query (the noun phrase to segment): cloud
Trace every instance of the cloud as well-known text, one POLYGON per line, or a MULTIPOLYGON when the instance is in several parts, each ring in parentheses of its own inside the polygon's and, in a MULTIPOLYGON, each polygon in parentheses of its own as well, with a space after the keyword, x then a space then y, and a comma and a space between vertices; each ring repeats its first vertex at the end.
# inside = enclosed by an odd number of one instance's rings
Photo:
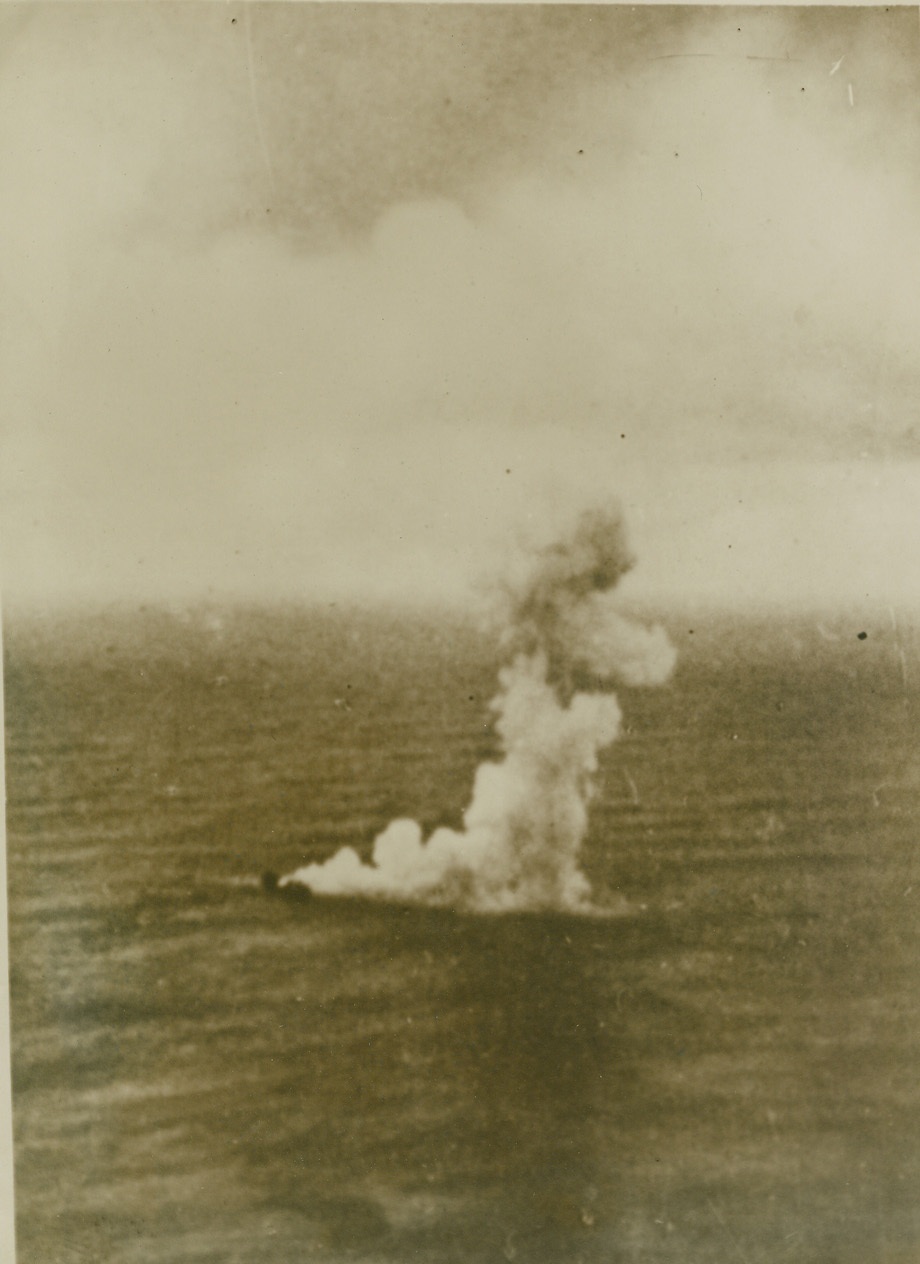
MULTIPOLYGON (((869 155, 866 142, 892 102, 881 95, 852 107, 813 39, 807 61, 754 62, 733 52, 731 23, 691 25, 671 53, 603 79, 593 62, 554 86, 551 120, 524 93, 517 110, 546 129, 545 162, 535 161, 530 138, 513 163, 485 161, 460 195, 389 200, 366 232, 312 243, 305 232, 271 227, 260 201, 266 179, 242 44, 212 17, 216 71, 182 25, 165 28, 146 10, 147 44, 127 18, 101 17, 101 40, 77 60, 69 26, 27 26, 0 84, 11 180, 0 211, 10 248, 3 254, 5 353, 7 578, 12 588, 102 592, 232 591, 292 595, 323 591, 458 592, 517 524, 559 514, 607 490, 632 503, 652 577, 674 578, 673 551, 707 541, 719 479, 744 482, 751 463, 766 506, 754 535, 789 521, 783 469, 861 462, 907 470, 919 367, 920 231, 914 177, 894 141, 869 155), (676 497, 684 537, 665 536, 661 497, 676 497)), ((266 133, 282 186, 298 121, 285 134, 277 98, 266 104, 266 133)), ((831 546, 842 507, 801 481, 795 485, 831 546)), ((781 591, 791 580, 766 546, 753 555, 754 589, 781 591)), ((684 584, 738 583, 738 576, 687 555, 684 584)), ((779 19, 762 27, 760 47, 780 51, 796 24, 779 19)), ((876 504, 870 483, 856 479, 851 506, 876 504)), ((256 66, 272 50, 256 32, 256 66)))

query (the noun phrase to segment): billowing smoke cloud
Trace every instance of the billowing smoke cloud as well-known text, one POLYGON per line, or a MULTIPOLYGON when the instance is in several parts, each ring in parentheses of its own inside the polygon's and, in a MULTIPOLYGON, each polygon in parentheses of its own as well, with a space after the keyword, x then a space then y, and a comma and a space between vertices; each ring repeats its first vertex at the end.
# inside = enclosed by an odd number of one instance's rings
POLYGON ((480 765, 461 831, 440 827, 425 841, 420 826, 412 820, 395 820, 376 839, 370 864, 363 863, 354 849, 346 846, 324 864, 311 864, 282 879, 282 884, 304 884, 317 894, 362 896, 452 906, 480 912, 551 909, 592 911, 590 884, 578 865, 600 751, 616 739, 622 715, 609 683, 651 685, 666 680, 676 655, 661 627, 648 629, 619 615, 611 608, 610 593, 633 564, 619 513, 606 510, 584 514, 570 538, 534 554, 525 572, 505 588, 508 623, 505 639, 511 661, 499 672, 500 689, 492 704, 504 754, 501 760, 480 765))

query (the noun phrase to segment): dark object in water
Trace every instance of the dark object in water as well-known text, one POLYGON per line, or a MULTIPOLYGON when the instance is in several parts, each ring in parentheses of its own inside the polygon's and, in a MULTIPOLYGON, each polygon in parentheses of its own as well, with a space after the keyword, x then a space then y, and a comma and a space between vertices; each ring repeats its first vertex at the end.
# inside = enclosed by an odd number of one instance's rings
POLYGON ((261 886, 266 893, 273 895, 281 895, 300 900, 312 898, 312 891, 301 883, 292 883, 281 886, 278 873, 271 870, 265 870, 261 876, 261 886))

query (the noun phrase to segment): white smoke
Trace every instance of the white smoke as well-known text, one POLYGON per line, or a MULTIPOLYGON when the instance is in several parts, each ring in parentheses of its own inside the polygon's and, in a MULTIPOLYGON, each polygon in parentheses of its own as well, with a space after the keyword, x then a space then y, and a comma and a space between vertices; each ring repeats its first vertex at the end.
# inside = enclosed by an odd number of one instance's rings
POLYGON ((579 852, 586 833, 598 753, 616 739, 622 715, 616 699, 603 683, 617 679, 630 686, 663 683, 674 666, 675 653, 661 627, 645 628, 613 611, 610 592, 633 563, 618 512, 594 511, 581 517, 570 539, 540 551, 531 560, 525 575, 506 587, 507 627, 505 640, 513 660, 500 673, 500 689, 492 704, 504 754, 500 761, 480 764, 461 831, 440 827, 425 841, 420 825, 410 820, 395 820, 376 838, 370 863, 363 863, 354 848, 345 847, 323 865, 311 864, 282 879, 281 885, 302 884, 317 894, 362 896, 455 907, 482 912, 553 909, 581 912, 592 910, 590 885, 579 866, 579 852), (584 675, 590 682, 589 690, 574 686, 584 675))

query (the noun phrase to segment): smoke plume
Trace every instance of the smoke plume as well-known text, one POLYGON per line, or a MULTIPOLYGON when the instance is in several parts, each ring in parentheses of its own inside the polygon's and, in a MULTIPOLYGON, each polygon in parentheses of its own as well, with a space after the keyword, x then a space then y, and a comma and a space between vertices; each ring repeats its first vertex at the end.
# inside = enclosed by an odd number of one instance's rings
POLYGON ((618 615, 611 606, 611 592, 633 564, 619 512, 596 510, 582 516, 570 538, 533 554, 522 574, 505 586, 503 607, 508 620, 504 640, 510 662, 499 673, 500 688, 492 704, 504 758, 479 765, 462 831, 439 827, 426 841, 415 820, 395 820, 376 838, 370 863, 364 864, 354 849, 346 846, 324 864, 311 864, 282 879, 282 884, 303 884, 317 894, 362 896, 456 907, 481 912, 557 909, 579 912, 592 911, 590 884, 578 865, 600 751, 616 739, 622 715, 610 684, 649 685, 664 682, 674 665, 675 653, 661 627, 647 628, 618 615))

